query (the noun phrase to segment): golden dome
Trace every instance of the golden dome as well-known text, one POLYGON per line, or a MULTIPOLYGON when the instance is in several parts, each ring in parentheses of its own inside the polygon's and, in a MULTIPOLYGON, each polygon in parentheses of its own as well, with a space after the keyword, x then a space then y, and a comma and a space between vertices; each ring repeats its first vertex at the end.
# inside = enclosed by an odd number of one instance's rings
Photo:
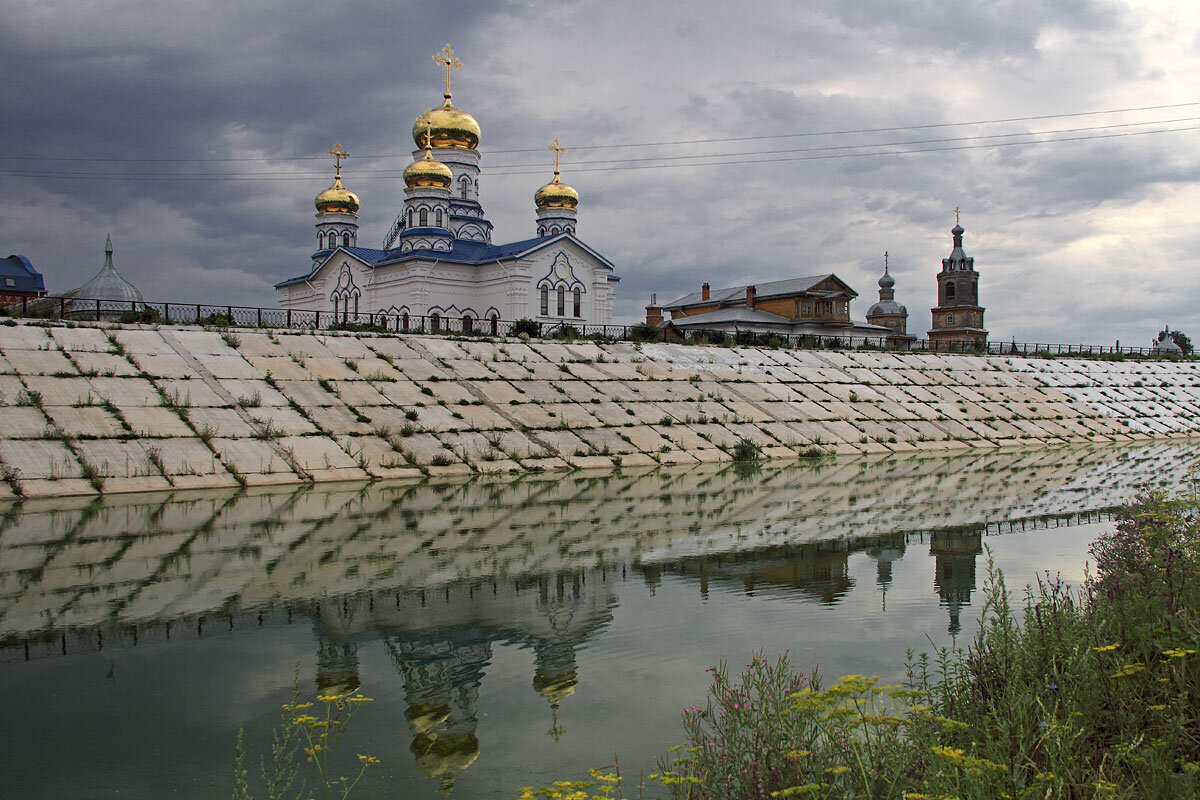
POLYGON ((407 188, 430 188, 449 189, 453 181, 453 176, 449 167, 433 158, 431 150, 427 146, 424 158, 416 161, 405 170, 403 175, 407 188))
POLYGON ((422 113, 415 121, 412 132, 414 141, 418 147, 426 147, 426 129, 430 129, 432 147, 475 150, 480 140, 481 132, 479 125, 471 115, 451 105, 450 94, 446 93, 443 106, 422 113))
POLYGON ((339 173, 335 178, 334 184, 316 197, 315 204, 318 213, 341 213, 356 214, 360 206, 358 197, 353 193, 345 189, 341 182, 339 173))
POLYGON ((569 208, 573 209, 577 207, 579 200, 578 192, 570 186, 562 182, 556 169, 553 181, 538 189, 534 197, 537 209, 550 208, 569 208))
POLYGON ((557 674, 547 675, 538 671, 533 680, 533 688, 540 694, 550 700, 555 707, 564 699, 575 693, 578 680, 574 669, 557 674))

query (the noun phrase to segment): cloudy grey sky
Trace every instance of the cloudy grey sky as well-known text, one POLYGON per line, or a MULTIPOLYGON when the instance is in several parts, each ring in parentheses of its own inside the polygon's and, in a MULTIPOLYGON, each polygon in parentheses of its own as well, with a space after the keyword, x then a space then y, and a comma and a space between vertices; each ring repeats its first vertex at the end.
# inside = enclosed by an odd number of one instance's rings
POLYGON ((549 144, 558 135, 566 147, 563 175, 581 194, 579 236, 619 267, 618 320, 637 320, 652 291, 667 301, 711 282, 715 287, 835 271, 860 292, 851 314, 860 319, 874 299, 886 249, 911 331, 923 336, 958 205, 993 338, 1035 341, 1143 344, 1166 323, 1200 337, 1200 10, 1193 1, 1001 0, 986 3, 889 0, 631 2, 627 0, 313 3, 132 0, 0 0, 0 255, 23 253, 43 272, 51 292, 77 287, 102 264, 105 233, 113 233, 118 268, 152 299, 276 305, 273 283, 306 270, 314 244, 312 198, 331 183, 332 165, 324 153, 338 139, 351 151, 344 182, 361 197, 360 244, 378 247, 400 206, 414 117, 440 101, 442 77, 430 56, 448 41, 466 66, 454 74, 455 104, 474 115, 483 129, 483 201, 498 243, 534 236, 533 192, 551 176, 549 144))

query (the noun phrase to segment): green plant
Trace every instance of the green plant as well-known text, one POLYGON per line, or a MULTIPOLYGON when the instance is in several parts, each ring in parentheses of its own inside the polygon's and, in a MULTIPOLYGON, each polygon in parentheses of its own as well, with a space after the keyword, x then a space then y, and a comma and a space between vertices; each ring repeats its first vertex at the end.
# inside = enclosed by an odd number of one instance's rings
POLYGON ((438 452, 430 459, 430 465, 437 467, 448 466, 453 463, 453 458, 445 452, 438 452))
POLYGON ((746 437, 742 437, 734 444, 730 455, 735 462, 752 462, 760 460, 762 456, 762 445, 746 437))
POLYGON ((221 337, 227 346, 235 350, 239 349, 242 343, 241 339, 237 334, 226 331, 221 334, 221 337))
MULTIPOLYGON (((259 766, 259 776, 270 800, 281 800, 294 792, 297 798, 311 797, 300 774, 299 755, 316 769, 315 789, 327 799, 348 797, 370 768, 380 762, 372 755, 357 754, 349 769, 334 764, 333 755, 352 719, 363 706, 374 701, 358 692, 317 696, 316 702, 299 703, 298 682, 294 680, 292 702, 284 704, 279 726, 273 731, 270 761, 261 756, 259 766), (318 703, 322 707, 317 714, 310 713, 318 703), (342 772, 354 777, 341 777, 342 772)), ((234 775, 235 781, 234 800, 252 800, 244 746, 244 729, 239 729, 236 742, 234 775)))
POLYGON ((540 336, 541 328, 540 323, 528 318, 522 318, 514 321, 508 333, 513 336, 518 336, 525 335, 531 337, 540 336))
POLYGON ((262 403, 261 395, 258 391, 254 391, 251 395, 238 397, 236 401, 238 406, 242 408, 256 408, 261 407, 262 403))
POLYGON ((418 418, 418 412, 415 408, 406 410, 404 415, 407 420, 412 421, 416 421, 418 418))

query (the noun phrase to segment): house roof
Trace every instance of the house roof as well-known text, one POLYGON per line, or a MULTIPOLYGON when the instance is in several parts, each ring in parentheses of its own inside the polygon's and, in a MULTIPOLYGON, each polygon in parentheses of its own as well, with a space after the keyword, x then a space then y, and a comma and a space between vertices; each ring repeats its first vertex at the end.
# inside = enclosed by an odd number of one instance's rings
MULTIPOLYGON (((817 292, 814 287, 831 278, 841 284, 852 297, 857 297, 857 293, 835 275, 830 273, 823 275, 800 277, 754 284, 756 299, 760 299, 797 294, 815 294, 821 296, 836 296, 836 292, 817 292)), ((663 306, 664 309, 678 308, 692 305, 717 303, 718 304, 734 302, 744 299, 749 284, 710 291, 709 300, 703 300, 701 292, 691 293, 663 306)))
POLYGON ((351 255, 371 268, 418 259, 434 259, 443 263, 478 265, 528 254, 562 240, 567 239, 594 257, 610 270, 614 269, 612 263, 569 233, 551 235, 497 245, 460 239, 453 240, 453 251, 449 253, 429 250, 414 250, 402 253, 398 248, 387 250, 341 246, 331 251, 308 273, 288 279, 276 284, 276 288, 303 282, 320 270, 339 251, 351 255))
POLYGON ((703 328, 707 325, 722 323, 759 323, 793 325, 793 320, 780 315, 744 306, 735 306, 718 309, 709 312, 671 319, 671 323, 680 328, 695 327, 703 328))
POLYGON ((33 268, 30 261, 24 255, 12 255, 0 261, 0 279, 0 293, 7 291, 34 292, 44 292, 45 288, 42 275, 33 268), (11 279, 13 285, 8 285, 11 279))

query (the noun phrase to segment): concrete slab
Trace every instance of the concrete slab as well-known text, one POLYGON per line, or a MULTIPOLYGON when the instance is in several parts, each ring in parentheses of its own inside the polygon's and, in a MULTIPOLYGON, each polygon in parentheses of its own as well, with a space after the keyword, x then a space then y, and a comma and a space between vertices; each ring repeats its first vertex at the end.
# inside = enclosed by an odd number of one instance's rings
POLYGON ((298 363, 289 356, 248 356, 247 360, 252 366, 262 370, 264 377, 268 376, 277 380, 315 380, 312 376, 298 363))
POLYGON ((187 410, 188 420, 195 431, 203 437, 220 436, 226 438, 247 438, 255 435, 255 431, 236 409, 201 407, 187 410))
POLYGON ((49 329, 36 325, 21 324, 14 326, 0 326, 0 349, 7 351, 11 349, 38 350, 44 350, 53 347, 55 343, 51 341, 49 329))
POLYGON ((213 355, 198 355, 196 358, 201 367, 214 377, 220 379, 262 379, 266 373, 264 369, 249 362, 240 355, 221 356, 213 355))
POLYGON ((243 408, 260 407, 279 407, 288 405, 288 399, 282 394, 265 381, 259 380, 229 379, 219 379, 218 384, 233 397, 236 405, 243 408))
POLYGON ((336 393, 344 403, 350 406, 372 406, 389 405, 393 404, 370 383, 364 380, 357 380, 353 381, 331 381, 336 393))
POLYGON ((161 405, 160 395, 155 387, 150 381, 140 378, 97 377, 87 379, 96 395, 105 400, 116 405, 129 406, 156 406, 161 405))
MULTIPOLYGON (((308 409, 325 406, 339 406, 344 405, 334 392, 327 390, 317 380, 277 380, 275 385, 279 392, 291 401, 303 408, 308 409)), ((332 381, 328 385, 333 388, 332 381)))
POLYGON ((100 398, 93 392, 91 386, 86 379, 79 377, 72 378, 41 376, 27 376, 24 380, 28 390, 41 396, 41 405, 46 407, 57 406, 70 406, 91 402, 99 402, 100 398))
POLYGON ((298 481, 302 478, 293 472, 290 465, 272 443, 253 439, 212 438, 209 442, 221 461, 232 466, 236 472, 248 480, 253 476, 260 476, 274 474, 286 476, 291 480, 298 481))
POLYGON ((332 439, 314 436, 298 436, 280 438, 277 443, 288 455, 288 459, 294 470, 300 469, 309 474, 315 481, 362 480, 369 477, 366 471, 332 439))
POLYGON ((118 406, 116 408, 133 433, 140 436, 159 437, 186 437, 195 435, 192 430, 174 411, 163 407, 131 406, 118 406))
POLYGON ((10 439, 42 438, 50 424, 48 419, 41 409, 34 406, 0 406, 0 435, 10 439))
POLYGON ((75 454, 63 443, 55 440, 33 439, 26 440, 0 439, 0 461, 17 471, 18 480, 22 483, 22 491, 26 481, 45 480, 51 481, 70 478, 83 479, 83 472, 75 454))
POLYGON ((125 425, 101 406, 81 407, 77 408, 69 406, 46 406, 46 413, 55 425, 70 437, 88 436, 113 437, 126 433, 125 425))
POLYGON ((320 430, 332 435, 361 434, 369 433, 372 427, 368 416, 364 422, 359 419, 360 415, 345 406, 320 406, 307 409, 307 414, 311 420, 320 430))
POLYGON ((229 404, 202 380, 185 380, 155 379, 153 383, 160 388, 172 406, 192 408, 212 408, 227 407, 229 404))
POLYGON ((376 436, 345 436, 338 439, 339 446, 358 462, 365 464, 367 471, 374 477, 387 479, 398 478, 419 478, 423 475, 420 470, 407 464, 401 452, 395 450, 389 440, 376 436))
MULTIPOLYGON (((248 408, 243 411, 254 422, 248 422, 259 436, 273 432, 288 436, 315 434, 319 429, 307 418, 295 409, 288 407, 264 406, 257 408, 248 408)), ((324 409, 312 409, 313 413, 324 409)))
POLYGON ((9 350, 4 354, 8 363, 16 373, 24 376, 41 375, 77 375, 78 371, 75 365, 62 353, 56 350, 35 351, 31 350, 9 350))
MULTIPOLYGON (((97 328, 78 327, 74 328, 54 327, 48 330, 49 335, 58 346, 69 353, 79 352, 106 353, 112 349, 112 345, 105 332, 97 328)), ((4 346, 1 339, 0 346, 4 346)))
POLYGON ((121 328, 110 332, 112 337, 121 347, 126 352, 132 354, 175 354, 175 350, 157 331, 146 329, 121 328))
POLYGON ((380 382, 406 380, 405 376, 386 361, 376 356, 371 356, 357 359, 357 371, 364 380, 376 382, 380 382))
POLYGON ((313 380, 350 380, 359 379, 358 373, 347 365, 340 358, 326 357, 309 357, 302 360, 304 368, 313 380))

